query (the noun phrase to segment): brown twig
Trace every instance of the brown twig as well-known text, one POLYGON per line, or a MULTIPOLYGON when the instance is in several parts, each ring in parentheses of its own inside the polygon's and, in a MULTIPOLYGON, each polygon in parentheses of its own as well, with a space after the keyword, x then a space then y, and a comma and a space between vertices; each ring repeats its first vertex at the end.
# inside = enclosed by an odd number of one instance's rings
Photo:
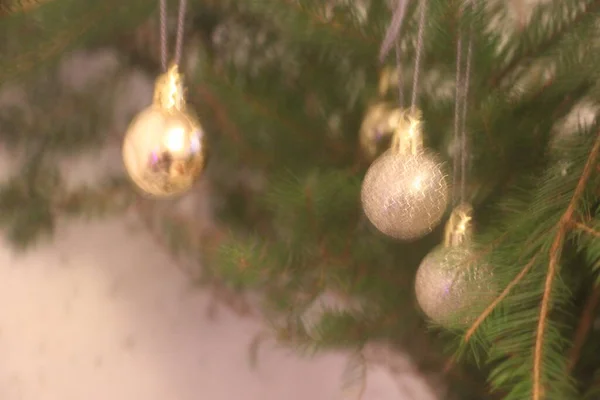
POLYGON ((600 133, 599 133, 587 160, 581 176, 566 210, 558 223, 558 229, 550 251, 548 267, 540 310, 540 315, 537 329, 533 363, 533 400, 541 400, 543 395, 542 372, 542 359, 544 336, 546 326, 549 312, 552 287, 554 282, 565 238, 576 210, 577 205, 584 192, 586 184, 595 168, 596 160, 600 147, 600 133))
POLYGON ((0 4, 0 16, 4 17, 13 14, 24 13, 38 8, 52 0, 29 0, 11 1, 7 4, 0 4))
POLYGON ((568 367, 568 371, 571 372, 579 359, 582 349, 591 327, 594 314, 600 300, 600 285, 597 285, 594 289, 593 293, 590 295, 587 301, 578 326, 573 342, 573 346, 570 353, 568 367))
POLYGON ((573 226, 580 230, 581 230, 591 235, 596 237, 600 237, 600 232, 595 230, 596 229, 591 228, 586 225, 579 222, 573 222, 573 226))
POLYGON ((455 366, 457 360, 455 356, 453 356, 449 359, 447 360, 442 371, 445 374, 449 373, 455 366))
POLYGON ((510 292, 523 278, 528 272, 531 268, 537 259, 537 254, 529 261, 515 278, 509 283, 501 294, 484 310, 467 331, 464 338, 465 343, 469 341, 472 336, 481 324, 489 315, 495 308, 510 292))

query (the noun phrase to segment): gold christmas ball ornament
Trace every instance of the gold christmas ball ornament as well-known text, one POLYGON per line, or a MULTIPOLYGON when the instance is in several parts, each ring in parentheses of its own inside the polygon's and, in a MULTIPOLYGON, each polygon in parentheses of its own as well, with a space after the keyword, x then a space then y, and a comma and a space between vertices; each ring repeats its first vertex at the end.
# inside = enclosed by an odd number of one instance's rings
POLYGON ((359 136, 360 145, 362 151, 371 162, 374 159, 381 153, 383 148, 389 147, 389 140, 392 136, 402 116, 402 111, 398 108, 394 107, 391 103, 382 102, 373 105, 368 109, 360 129, 359 136))
POLYGON ((447 207, 449 196, 448 184, 441 164, 434 155, 423 149, 418 115, 405 113, 398 122, 392 140, 391 148, 376 159, 367 172, 363 181, 361 192, 361 201, 366 216, 377 229, 388 236, 403 240, 415 240, 429 233, 439 224, 447 207))
POLYGON ((205 166, 206 156, 205 135, 200 123, 191 111, 186 109, 182 78, 178 71, 177 65, 173 65, 167 72, 159 77, 156 82, 153 103, 134 118, 126 133, 123 145, 123 158, 126 170, 134 183, 147 194, 160 197, 179 195, 189 190, 202 173, 205 166))
POLYGON ((436 248, 426 256, 420 265, 416 276, 415 287, 417 302, 425 314, 434 322, 443 326, 463 326, 472 323, 490 303, 497 293, 494 281, 492 268, 478 257, 473 250, 470 239, 471 232, 469 207, 461 204, 453 213, 446 227, 446 236, 444 244, 436 248))

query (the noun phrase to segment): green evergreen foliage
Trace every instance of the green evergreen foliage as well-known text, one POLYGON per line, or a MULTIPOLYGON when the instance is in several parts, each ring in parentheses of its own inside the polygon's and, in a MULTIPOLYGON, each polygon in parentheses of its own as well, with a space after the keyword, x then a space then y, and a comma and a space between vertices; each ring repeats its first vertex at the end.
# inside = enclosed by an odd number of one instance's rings
MULTIPOLYGON (((428 326, 414 300, 414 274, 422 258, 441 241, 442 227, 416 243, 400 243, 381 236, 365 220, 359 202, 361 181, 369 162, 361 154, 357 136, 367 107, 377 101, 395 101, 396 87, 378 100, 378 49, 392 13, 384 0, 359 1, 287 0, 202 0, 190 3, 188 35, 201 49, 201 63, 196 75, 188 76, 189 96, 211 136, 211 158, 229 170, 248 169, 262 176, 267 183, 258 189, 230 183, 221 173, 209 175, 223 200, 218 214, 229 233, 214 250, 191 244, 187 249, 204 249, 208 275, 238 290, 255 290, 264 295, 265 314, 272 316, 278 339, 300 349, 346 348, 357 353, 348 369, 348 379, 364 379, 361 348, 371 341, 384 341, 412 354, 423 370, 436 372, 460 359, 458 366, 445 368, 454 399, 559 400, 600 399, 600 341, 595 333, 600 291, 599 123, 565 126, 564 119, 583 103, 596 110, 600 99, 599 0, 550 0, 538 6, 525 27, 512 26, 505 2, 476 2, 461 15, 462 0, 429 0, 420 97, 427 146, 439 152, 450 168, 454 107, 453 87, 458 29, 472 26, 475 41, 467 123, 470 142, 470 199, 474 205, 478 255, 493 267, 499 296, 471 326, 448 329, 428 326), (310 330, 303 322, 304 313, 326 292, 334 292, 358 307, 330 309, 310 330)), ((61 92, 42 76, 30 85, 42 94, 35 96, 33 119, 5 109, 0 116, 2 144, 24 153, 23 172, 0 189, 1 221, 10 237, 21 246, 32 243, 42 233, 50 231, 59 215, 105 211, 121 207, 133 199, 132 190, 117 177, 104 187, 65 193, 53 164, 63 152, 79 152, 102 144, 104 103, 110 103, 110 95, 58 99, 47 94, 61 92)), ((10 39, 1 45, 0 85, 57 60, 65 51, 82 45, 113 44, 132 62, 156 73, 155 50, 125 47, 121 39, 155 11, 151 2, 53 0, 19 13, 18 6, 0 7, 0 33, 10 39)), ((404 96, 410 95, 417 21, 415 0, 409 4, 401 35, 404 96)), ((185 232, 174 223, 168 231, 185 232)))

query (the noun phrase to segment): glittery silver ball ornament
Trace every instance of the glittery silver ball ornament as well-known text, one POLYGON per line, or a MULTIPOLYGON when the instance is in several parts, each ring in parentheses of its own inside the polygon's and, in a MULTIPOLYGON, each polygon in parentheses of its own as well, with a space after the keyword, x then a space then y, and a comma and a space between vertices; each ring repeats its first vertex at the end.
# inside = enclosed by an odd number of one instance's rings
POLYGON ((496 291, 492 269, 488 264, 482 263, 469 245, 465 244, 458 246, 439 246, 426 256, 420 265, 417 272, 415 286, 417 300, 424 313, 434 322, 443 326, 454 325, 466 325, 474 321, 494 298, 496 291))
POLYGON ((448 184, 440 163, 433 155, 424 151, 419 151, 413 154, 399 153, 391 149, 379 157, 371 166, 366 174, 362 185, 361 196, 362 206, 367 217, 378 230, 387 235, 402 240, 412 240, 417 239, 432 231, 434 227, 438 225, 447 207, 449 195, 448 184))

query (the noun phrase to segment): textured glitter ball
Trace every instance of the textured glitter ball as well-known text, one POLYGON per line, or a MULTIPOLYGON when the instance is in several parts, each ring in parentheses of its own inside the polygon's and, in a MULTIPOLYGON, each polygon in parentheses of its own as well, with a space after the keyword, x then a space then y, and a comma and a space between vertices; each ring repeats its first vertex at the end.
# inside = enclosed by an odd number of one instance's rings
POLYGON ((361 198, 363 208, 366 215, 371 222, 378 230, 387 235, 402 240, 413 240, 421 237, 432 231, 434 227, 438 225, 447 207, 449 195, 448 185, 440 164, 432 154, 421 152, 415 155, 409 154, 401 154, 388 150, 373 163, 367 172, 362 185, 361 198))
POLYGON ((462 246, 438 247, 428 254, 422 262, 417 272, 415 286, 417 300, 424 313, 434 322, 443 326, 453 324, 462 325, 471 323, 485 308, 493 299, 496 293, 491 267, 486 264, 477 263, 477 258, 467 244, 462 246))
POLYGON ((138 187, 148 194, 155 196, 166 196, 179 195, 190 189, 203 170, 205 162, 205 144, 204 135, 200 125, 193 116, 184 111, 174 109, 166 110, 158 106, 151 106, 139 114, 131 124, 126 134, 123 147, 123 158, 126 169, 131 178, 138 187))

